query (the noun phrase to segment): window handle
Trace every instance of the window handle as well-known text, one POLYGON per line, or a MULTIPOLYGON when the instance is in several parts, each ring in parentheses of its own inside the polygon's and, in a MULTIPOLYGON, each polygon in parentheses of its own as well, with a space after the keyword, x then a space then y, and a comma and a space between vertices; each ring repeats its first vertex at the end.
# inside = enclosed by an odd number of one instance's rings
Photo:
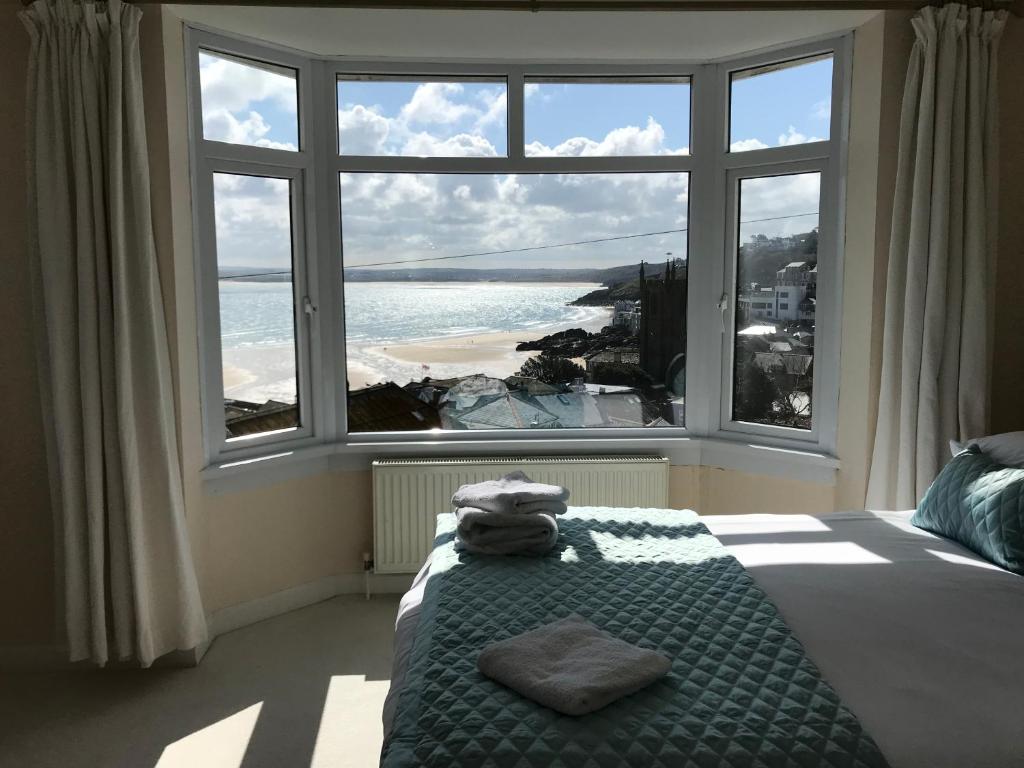
POLYGON ((317 306, 313 303, 308 295, 303 297, 302 303, 303 305, 303 310, 311 319, 317 311, 317 306))
POLYGON ((721 315, 721 325, 723 335, 726 331, 726 315, 729 305, 729 297, 727 292, 724 292, 721 296, 717 305, 721 315))

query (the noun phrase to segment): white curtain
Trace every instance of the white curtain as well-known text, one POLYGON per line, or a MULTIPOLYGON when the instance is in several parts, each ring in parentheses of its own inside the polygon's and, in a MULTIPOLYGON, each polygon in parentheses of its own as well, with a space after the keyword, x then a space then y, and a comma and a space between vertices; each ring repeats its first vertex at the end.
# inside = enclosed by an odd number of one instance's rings
POLYGON ((914 508, 948 457, 948 440, 983 435, 989 424, 989 389, 998 174, 997 47, 1007 14, 952 4, 940 8, 926 7, 912 20, 916 34, 903 99, 886 297, 880 400, 867 498, 869 508, 914 508))
POLYGON ((39 0, 19 14, 31 38, 28 86, 28 132, 30 247, 36 266, 46 330, 44 380, 57 469, 62 581, 67 637, 71 660, 134 660, 145 666, 168 651, 194 649, 206 640, 206 626, 187 536, 177 448, 168 347, 152 226, 138 33, 141 13, 117 0, 105 4, 67 0, 39 0))

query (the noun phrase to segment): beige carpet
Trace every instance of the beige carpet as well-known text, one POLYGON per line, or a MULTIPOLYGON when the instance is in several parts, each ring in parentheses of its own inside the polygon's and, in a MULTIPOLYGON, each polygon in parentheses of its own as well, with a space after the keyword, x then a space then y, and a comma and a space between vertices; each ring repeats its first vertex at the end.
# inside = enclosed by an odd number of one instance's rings
POLYGON ((0 679, 0 766, 6 768, 293 768, 363 767, 377 765, 382 736, 380 716, 389 681, 394 620, 399 596, 377 596, 370 600, 345 595, 219 637, 198 668, 115 671, 5 672, 0 679))

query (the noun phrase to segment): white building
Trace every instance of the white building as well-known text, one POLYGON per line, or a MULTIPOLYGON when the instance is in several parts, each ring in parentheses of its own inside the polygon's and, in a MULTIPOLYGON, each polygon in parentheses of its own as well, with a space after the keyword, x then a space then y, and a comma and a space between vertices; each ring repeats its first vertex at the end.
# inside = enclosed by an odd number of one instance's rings
POLYGON ((641 311, 639 301, 620 300, 615 302, 613 312, 611 324, 617 327, 627 327, 632 335, 637 335, 639 332, 641 311))
POLYGON ((775 286, 765 287, 755 283, 751 285, 749 290, 739 295, 737 304, 749 320, 768 320, 789 323, 801 321, 813 322, 814 318, 817 272, 816 265, 812 266, 807 261, 791 262, 776 272, 775 286))

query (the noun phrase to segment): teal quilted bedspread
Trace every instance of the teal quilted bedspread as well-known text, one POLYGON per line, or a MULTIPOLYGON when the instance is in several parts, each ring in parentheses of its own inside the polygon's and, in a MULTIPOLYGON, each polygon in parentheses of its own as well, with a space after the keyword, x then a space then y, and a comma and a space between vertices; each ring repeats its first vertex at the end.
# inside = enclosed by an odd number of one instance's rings
POLYGON ((559 517, 560 537, 558 548, 544 558, 478 556, 454 551, 452 515, 441 515, 420 618, 394 725, 381 757, 384 768, 415 766, 524 768, 637 766, 766 767, 785 766, 874 767, 887 765, 877 746, 825 681, 762 590, 691 511, 578 507, 559 517), (482 647, 574 612, 579 613, 617 638, 662 652, 674 661, 669 676, 588 716, 569 717, 547 709, 480 675, 475 660, 482 647))

